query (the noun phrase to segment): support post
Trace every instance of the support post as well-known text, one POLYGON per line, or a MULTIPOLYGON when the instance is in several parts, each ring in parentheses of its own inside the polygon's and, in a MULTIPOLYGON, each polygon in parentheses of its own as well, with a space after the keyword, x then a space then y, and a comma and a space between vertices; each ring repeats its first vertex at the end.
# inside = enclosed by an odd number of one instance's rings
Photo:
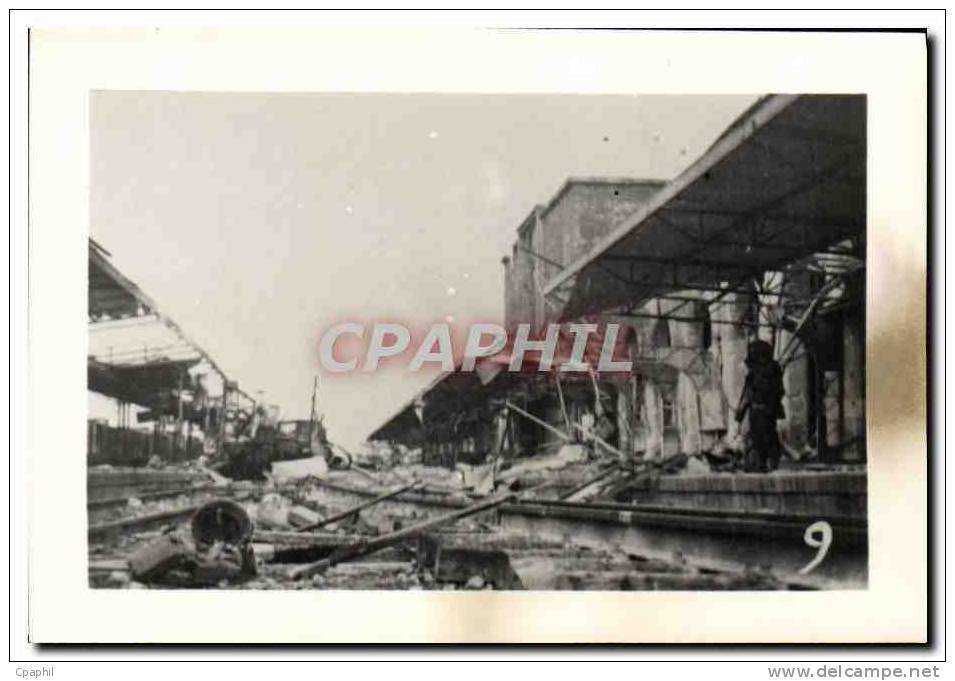
POLYGON ((559 398, 561 410, 564 421, 565 427, 568 431, 572 430, 569 416, 567 410, 560 379, 559 374, 555 372, 554 375, 556 384, 557 392, 559 398))
POLYGON ((181 442, 182 434, 183 408, 183 400, 184 378, 185 371, 181 371, 179 375, 179 381, 177 397, 177 411, 176 432, 174 442, 176 446, 181 442))
POLYGON ((299 528, 297 532, 303 532, 312 531, 348 517, 368 508, 420 486, 420 481, 415 481, 396 489, 387 491, 367 501, 311 524, 299 528))

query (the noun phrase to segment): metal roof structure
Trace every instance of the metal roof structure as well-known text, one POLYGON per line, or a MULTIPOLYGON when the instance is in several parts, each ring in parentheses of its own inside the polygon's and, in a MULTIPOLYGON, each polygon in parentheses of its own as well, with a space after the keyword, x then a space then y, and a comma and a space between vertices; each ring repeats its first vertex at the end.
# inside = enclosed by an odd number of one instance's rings
MULTIPOLYGON (((533 390, 542 383, 553 385, 553 374, 570 361, 575 338, 562 328, 558 336, 551 371, 540 371, 538 367, 540 356, 539 351, 527 351, 519 371, 512 372, 508 368, 513 351, 513 340, 511 336, 503 349, 494 355, 477 360, 474 372, 458 370, 440 373, 366 438, 369 440, 413 441, 422 434, 423 423, 417 414, 420 407, 425 420, 429 421, 454 411, 486 404, 488 400, 496 397, 502 399, 516 389, 533 390)), ((584 349, 582 361, 596 372, 604 339, 604 328, 588 335, 589 341, 584 349)), ((569 392, 575 383, 584 385, 587 391, 591 391, 592 379, 589 371, 575 365, 573 369, 562 372, 560 376, 569 392)), ((617 336, 612 356, 618 359, 624 355, 628 332, 624 330, 617 336)), ((609 375, 603 374, 600 380, 606 380, 609 375)))
POLYGON ((155 408, 163 403, 163 393, 189 382, 187 371, 201 362, 207 363, 229 388, 254 402, 244 391, 238 389, 206 351, 194 341, 171 319, 162 313, 156 303, 110 261, 110 253, 90 238, 89 245, 88 315, 91 341, 88 362, 88 389, 118 400, 155 408))
POLYGON ((152 300, 141 291, 139 287, 121 273, 108 259, 110 254, 91 238, 89 244, 89 302, 88 315, 91 323, 99 321, 123 319, 154 314, 157 308, 152 300))
POLYGON ((560 320, 627 306, 632 310, 652 299, 680 291, 704 291, 719 296, 735 290, 763 273, 828 249, 850 237, 864 236, 866 221, 866 97, 861 95, 770 95, 752 106, 695 162, 601 240, 591 250, 550 278, 543 291, 559 309, 560 320))
MULTIPOLYGON (((609 232, 591 250, 553 276, 543 289, 564 321, 607 312, 629 314, 652 299, 671 299, 681 304, 660 316, 675 320, 693 321, 694 302, 714 302, 729 292, 753 293, 752 281, 779 267, 803 267, 833 273, 857 271, 864 264, 855 253, 842 252, 838 247, 847 239, 864 237, 866 221, 866 98, 860 95, 770 95, 759 100, 726 129, 701 158, 650 197, 647 203, 609 232)), ((481 386, 477 376, 459 377, 453 373, 440 375, 369 436, 369 440, 385 440, 421 426, 414 407, 426 401, 447 400, 467 381, 469 391, 481 386)), ((575 181, 569 179, 557 196, 575 181)))
POLYGON ((164 407, 168 407, 168 397, 171 393, 184 387, 192 388, 191 383, 187 382, 189 369, 199 363, 199 358, 188 360, 168 360, 164 359, 129 365, 110 365, 91 358, 88 362, 87 386, 89 390, 112 397, 120 401, 139 405, 162 411, 164 407))

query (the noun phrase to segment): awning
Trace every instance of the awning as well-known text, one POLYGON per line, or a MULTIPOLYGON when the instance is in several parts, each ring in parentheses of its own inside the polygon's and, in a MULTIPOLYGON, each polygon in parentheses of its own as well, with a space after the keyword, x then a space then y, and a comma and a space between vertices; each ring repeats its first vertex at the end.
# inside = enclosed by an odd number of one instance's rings
POLYGON ((108 253, 90 238, 89 245, 88 314, 91 321, 103 319, 121 319, 155 313, 156 307, 152 300, 141 291, 138 286, 122 274, 107 258, 108 253))
POLYGON ((590 251, 558 273, 543 289, 559 310, 559 319, 573 319, 583 314, 624 308, 633 310, 652 298, 679 291, 723 291, 736 289, 761 274, 822 251, 850 237, 864 235, 866 220, 866 98, 861 95, 773 95, 760 100, 737 120, 702 157, 652 197, 647 204, 617 226, 590 251))
MULTIPOLYGON (((540 353, 535 351, 526 352, 520 370, 510 372, 509 365, 513 350, 513 333, 509 334, 508 342, 498 354, 477 360, 474 372, 457 370, 440 374, 406 403, 391 417, 366 438, 370 441, 391 441, 414 445, 424 434, 422 419, 432 422, 458 412, 487 409, 492 399, 505 399, 515 387, 531 388, 543 384, 554 386, 552 374, 570 363, 575 336, 565 327, 561 327, 550 371, 539 371, 540 353)), ((627 372, 611 373, 599 372, 599 362, 604 340, 605 324, 598 324, 598 330, 589 334, 583 355, 584 366, 560 373, 561 380, 569 387, 579 381, 590 391, 592 383, 591 370, 602 380, 627 380, 631 375, 627 372)), ((620 325, 613 349, 612 360, 624 361, 629 356, 628 345, 632 329, 625 325, 620 325)))
POLYGON ((451 371, 440 373, 426 386, 420 390, 393 415, 367 437, 368 441, 391 441, 413 446, 420 442, 425 433, 422 422, 426 408, 428 420, 434 419, 436 411, 443 414, 458 411, 479 408, 487 403, 490 390, 483 385, 476 372, 451 371))
MULTIPOLYGON (((139 381, 134 389, 125 385, 122 380, 117 381, 116 376, 137 374, 149 367, 186 365, 192 366, 202 359, 227 383, 226 374, 205 350, 195 342, 171 319, 162 313, 155 302, 109 260, 110 254, 93 239, 89 239, 88 319, 90 331, 118 333, 125 331, 141 331, 149 325, 170 331, 173 338, 158 346, 146 343, 134 333, 125 344, 121 342, 107 352, 92 352, 88 363, 89 389, 117 399, 147 406, 156 404, 157 397, 148 395, 143 381, 139 381), (140 357, 144 360, 134 367, 133 362, 140 357), (112 372, 105 372, 107 366, 112 372)), ((253 401, 251 397, 233 384, 229 389, 253 401)))

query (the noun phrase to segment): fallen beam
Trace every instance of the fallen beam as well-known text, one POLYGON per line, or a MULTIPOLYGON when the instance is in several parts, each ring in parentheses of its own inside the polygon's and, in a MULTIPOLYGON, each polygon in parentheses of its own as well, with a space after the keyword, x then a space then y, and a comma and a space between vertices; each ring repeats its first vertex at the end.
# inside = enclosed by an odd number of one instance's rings
POLYGON ((420 485, 420 481, 415 481, 399 488, 380 494, 372 499, 316 522, 299 528, 299 531, 304 532, 311 531, 348 517, 368 508, 395 497, 420 485))
POLYGON ((608 451, 618 457, 621 462, 626 461, 628 458, 622 451, 606 442, 605 440, 601 438, 592 430, 589 432, 580 423, 573 423, 573 426, 580 431, 583 436, 592 438, 595 442, 603 447, 608 451))
POLYGON ((289 573, 291 578, 298 579, 320 573, 337 563, 367 555, 421 534, 435 528, 497 507, 514 498, 515 494, 507 493, 466 507, 389 534, 366 540, 360 540, 335 552, 326 558, 294 569, 289 573))
POLYGON ((569 435, 558 429, 552 425, 515 405, 509 401, 505 401, 505 406, 535 423, 548 430, 562 439, 567 442, 574 442, 573 438, 569 435))

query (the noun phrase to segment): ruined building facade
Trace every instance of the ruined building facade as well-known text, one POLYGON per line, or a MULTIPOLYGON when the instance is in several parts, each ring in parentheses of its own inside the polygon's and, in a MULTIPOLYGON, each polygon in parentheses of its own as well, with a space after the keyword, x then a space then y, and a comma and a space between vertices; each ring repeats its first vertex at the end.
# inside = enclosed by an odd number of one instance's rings
POLYGON ((519 226, 511 253, 503 259, 505 283, 504 324, 510 331, 523 322, 540 331, 548 322, 612 322, 620 324, 633 370, 629 376, 592 374, 565 378, 559 387, 553 375, 501 375, 486 383, 475 376, 442 376, 370 439, 440 448, 440 462, 453 463, 460 452, 474 462, 494 451, 518 457, 548 451, 560 438, 543 425, 521 418, 502 434, 498 414, 505 399, 562 431, 591 413, 607 441, 633 458, 707 454, 742 449, 746 425, 735 418, 746 375, 747 345, 756 338, 767 341, 783 370, 785 416, 777 424, 786 457, 793 462, 851 463, 865 460, 865 98, 846 96, 770 96, 743 113, 698 161, 671 181, 612 179, 569 179, 547 204, 536 206, 519 226), (443 435, 429 443, 430 428, 443 435))

